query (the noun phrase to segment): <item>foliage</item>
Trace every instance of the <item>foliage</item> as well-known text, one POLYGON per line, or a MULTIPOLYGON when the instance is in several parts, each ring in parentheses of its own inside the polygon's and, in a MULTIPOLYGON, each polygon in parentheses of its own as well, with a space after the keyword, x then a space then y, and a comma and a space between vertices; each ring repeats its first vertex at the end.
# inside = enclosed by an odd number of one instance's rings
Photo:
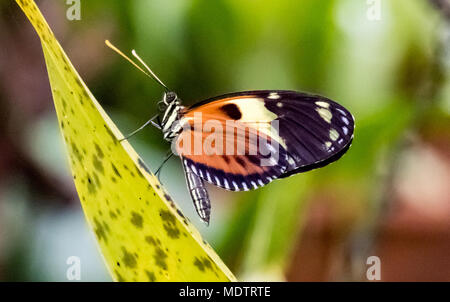
POLYGON ((107 265, 114 279, 118 281, 218 281, 235 280, 232 274, 182 213, 128 142, 118 140, 122 135, 83 82, 57 41, 37 7, 32 0, 17 0, 19 4, 35 28, 41 39, 60 127, 67 149, 74 181, 88 222, 95 234, 107 265))

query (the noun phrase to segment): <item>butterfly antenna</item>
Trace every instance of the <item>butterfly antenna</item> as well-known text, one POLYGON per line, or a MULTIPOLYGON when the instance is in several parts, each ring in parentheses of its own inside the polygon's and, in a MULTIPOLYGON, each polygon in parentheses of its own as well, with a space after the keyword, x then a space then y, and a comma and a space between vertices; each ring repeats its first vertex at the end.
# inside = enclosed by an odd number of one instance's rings
POLYGON ((148 77, 154 79, 154 77, 153 76, 149 74, 140 67, 132 60, 116 47, 108 40, 105 40, 105 44, 114 51, 120 55, 128 61, 135 67, 138 69, 148 77))
POLYGON ((140 63, 144 66, 153 78, 155 80, 167 91, 165 92, 169 91, 168 87, 163 83, 149 67, 138 55, 134 49, 132 51, 133 56, 137 58, 140 63))

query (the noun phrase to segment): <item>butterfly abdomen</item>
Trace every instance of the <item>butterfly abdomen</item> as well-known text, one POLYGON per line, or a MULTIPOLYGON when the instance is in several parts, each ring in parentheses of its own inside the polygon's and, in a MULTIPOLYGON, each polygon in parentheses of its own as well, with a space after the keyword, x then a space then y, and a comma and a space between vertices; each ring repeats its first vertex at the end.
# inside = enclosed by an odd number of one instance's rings
POLYGON ((200 217, 205 223, 209 224, 211 208, 209 197, 208 193, 205 187, 203 180, 196 174, 192 170, 188 164, 187 160, 183 160, 183 167, 185 172, 185 176, 189 192, 194 203, 195 208, 197 212, 200 217))

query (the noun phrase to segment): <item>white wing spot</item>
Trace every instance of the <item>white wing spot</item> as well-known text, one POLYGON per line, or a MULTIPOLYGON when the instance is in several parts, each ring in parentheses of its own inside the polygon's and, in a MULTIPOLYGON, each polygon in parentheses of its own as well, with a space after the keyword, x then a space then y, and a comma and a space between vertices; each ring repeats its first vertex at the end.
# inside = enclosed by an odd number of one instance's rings
POLYGON ((329 149, 331 147, 332 143, 330 141, 326 141, 328 142, 325 142, 326 149, 329 149))
POLYGON ((295 162, 293 158, 292 157, 288 157, 288 163, 291 165, 295 165, 295 162))
POLYGON ((320 101, 318 101, 314 103, 316 104, 316 105, 321 107, 324 108, 329 108, 330 104, 326 102, 320 101))
POLYGON ((264 186, 264 182, 263 184, 262 180, 258 179, 258 183, 260 186, 264 186))
POLYGON ((279 102, 277 102, 277 107, 282 108, 283 107, 283 103, 279 102))
POLYGON ((221 186, 220 180, 219 180, 217 176, 215 176, 215 180, 217 185, 220 186, 221 186))
POLYGON ((332 115, 331 111, 325 108, 316 108, 316 110, 322 119, 324 119, 327 123, 331 123, 332 115))
POLYGON ((193 165, 191 165, 191 168, 195 174, 197 174, 197 170, 195 166, 193 165))
POLYGON ((333 129, 330 129, 329 135, 331 140, 334 141, 335 141, 339 138, 339 134, 336 130, 332 128, 333 129))
POLYGON ((341 117, 341 118, 343 122, 347 125, 349 125, 349 123, 348 119, 344 116, 341 117))
POLYGON ((235 190, 239 190, 239 188, 235 181, 232 181, 233 187, 234 185, 235 190))
POLYGON ((251 183, 254 188, 255 189, 259 188, 258 187, 254 181, 251 181, 251 183))
POLYGON ((279 99, 280 97, 280 95, 278 93, 274 92, 273 92, 269 94, 268 98, 271 99, 279 99))
POLYGON ((348 128, 346 127, 342 127, 342 129, 345 135, 349 134, 348 133, 348 128))
POLYGON ((345 116, 346 114, 342 109, 338 108, 335 109, 345 116))
POLYGON ((247 184, 244 182, 242 182, 242 185, 245 191, 248 191, 249 190, 247 184))
POLYGON ((344 139, 340 138, 342 139, 339 139, 338 143, 341 144, 343 143, 344 139))
POLYGON ((224 184, 225 188, 230 189, 227 179, 224 179, 224 184))

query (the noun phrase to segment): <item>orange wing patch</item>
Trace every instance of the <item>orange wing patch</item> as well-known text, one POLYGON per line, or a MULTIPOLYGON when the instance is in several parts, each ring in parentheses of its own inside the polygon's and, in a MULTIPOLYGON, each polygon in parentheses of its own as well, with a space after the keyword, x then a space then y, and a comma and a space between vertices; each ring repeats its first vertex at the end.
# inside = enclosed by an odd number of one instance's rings
POLYGON ((180 122, 183 126, 183 130, 175 141, 177 152, 196 175, 211 183, 226 189, 237 191, 260 187, 268 183, 283 173, 286 168, 287 157, 283 146, 279 144, 279 137, 270 133, 270 122, 276 117, 264 112, 264 102, 260 101, 251 95, 244 97, 240 96, 241 102, 236 102, 237 98, 230 98, 211 102, 191 110, 186 109, 180 122), (263 112, 257 120, 247 113, 248 108, 244 106, 250 102, 253 109, 252 113, 263 112))

